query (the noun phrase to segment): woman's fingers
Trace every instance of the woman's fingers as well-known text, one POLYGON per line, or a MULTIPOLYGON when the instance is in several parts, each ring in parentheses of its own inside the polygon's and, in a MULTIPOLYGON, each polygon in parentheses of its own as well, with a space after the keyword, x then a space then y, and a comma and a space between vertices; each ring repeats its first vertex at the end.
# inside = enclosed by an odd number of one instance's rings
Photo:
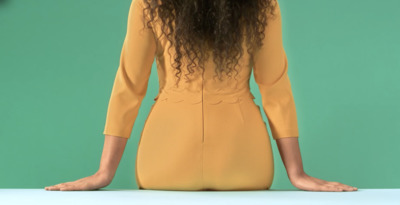
POLYGON ((313 191, 318 191, 333 192, 338 192, 343 191, 343 188, 338 186, 326 184, 324 185, 318 185, 314 188, 310 190, 313 191))
POLYGON ((327 181, 323 180, 307 175, 297 178, 293 178, 291 181, 294 186, 300 189, 306 190, 309 191, 335 191, 333 192, 342 191, 355 191, 358 189, 356 188, 348 185, 333 181, 327 181))
POLYGON ((65 191, 80 190, 76 188, 75 185, 76 184, 66 184, 60 187, 60 191, 65 191))
POLYGON ((344 189, 344 191, 350 191, 357 190, 357 188, 352 186, 337 182, 333 181, 331 182, 327 182, 333 185, 335 185, 344 189))
POLYGON ((76 180, 78 181, 71 182, 61 183, 53 186, 45 187, 46 190, 57 190, 61 191, 78 190, 89 190, 90 185, 88 182, 84 181, 76 180))
POLYGON ((51 191, 57 190, 61 190, 61 188, 65 188, 66 187, 72 183, 74 182, 63 182, 65 183, 60 183, 52 186, 46 187, 44 188, 47 190, 53 190, 51 191))
POLYGON ((325 186, 329 188, 327 189, 332 189, 338 191, 352 191, 356 190, 356 188, 351 186, 336 182, 327 182, 325 186))
POLYGON ((62 183, 51 186, 45 187, 45 190, 58 190, 62 191, 75 190, 95 190, 106 186, 110 184, 111 180, 108 175, 100 174, 96 173, 96 174, 76 180, 75 181, 67 182, 62 183))
POLYGON ((53 190, 58 190, 62 191, 63 190, 67 190, 71 185, 68 184, 70 183, 62 183, 52 186, 48 187, 46 190, 50 190, 55 191, 53 190))
POLYGON ((343 190, 339 187, 330 185, 323 185, 322 188, 323 191, 341 191, 343 190))
POLYGON ((321 179, 313 177, 312 177, 314 181, 315 181, 319 184, 323 184, 324 186, 324 184, 335 185, 339 188, 343 189, 343 191, 352 191, 357 190, 357 188, 352 186, 341 183, 334 181, 328 181, 321 179))
POLYGON ((50 186, 46 188, 46 190, 55 191, 53 190, 58 190, 58 186, 56 185, 52 185, 54 186, 50 186))
POLYGON ((48 190, 58 190, 61 185, 62 184, 64 183, 59 183, 61 184, 58 184, 46 187, 45 189, 48 190))
POLYGON ((313 188, 310 189, 310 191, 318 191, 333 192, 342 191, 343 189, 337 186, 326 184, 315 184, 313 188))

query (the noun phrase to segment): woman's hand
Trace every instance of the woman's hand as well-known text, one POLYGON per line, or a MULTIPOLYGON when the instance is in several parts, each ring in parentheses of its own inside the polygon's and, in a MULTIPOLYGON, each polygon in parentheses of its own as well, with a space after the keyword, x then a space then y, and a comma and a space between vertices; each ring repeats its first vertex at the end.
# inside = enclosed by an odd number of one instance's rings
POLYGON ((290 177, 290 180, 293 186, 297 187, 296 188, 308 191, 355 191, 359 190, 355 187, 354 187, 344 184, 337 182, 331 181, 327 181, 310 176, 305 173, 303 173, 295 177, 290 177))
POLYGON ((333 182, 327 181, 313 177, 309 176, 304 172, 298 140, 298 137, 284 137, 276 140, 278 148, 289 178, 292 184, 296 187, 303 190, 312 191, 356 191, 357 188, 337 182, 333 182))
POLYGON ((51 186, 45 187, 45 190, 58 190, 62 191, 83 190, 92 190, 101 188, 106 186, 110 184, 114 176, 118 166, 123 154, 128 138, 118 137, 120 136, 105 135, 105 139, 100 164, 98 171, 94 174, 90 176, 76 180, 76 181, 62 183, 51 186))
POLYGON ((100 173, 101 172, 96 172, 96 173, 90 176, 79 179, 75 181, 67 182, 45 187, 45 190, 52 191, 78 191, 93 190, 101 188, 106 186, 110 184, 111 182, 112 181, 108 175, 100 173))

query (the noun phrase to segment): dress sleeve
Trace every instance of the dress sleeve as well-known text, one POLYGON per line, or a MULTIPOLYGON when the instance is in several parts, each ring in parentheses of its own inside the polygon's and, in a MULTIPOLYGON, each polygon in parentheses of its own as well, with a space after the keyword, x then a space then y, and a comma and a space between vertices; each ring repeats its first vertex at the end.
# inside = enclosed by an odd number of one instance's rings
POLYGON ((276 18, 268 19, 268 24, 265 33, 265 37, 263 40, 263 46, 255 54, 253 60, 253 72, 254 78, 259 88, 262 99, 262 106, 268 120, 274 140, 281 138, 292 137, 298 137, 298 128, 295 104, 292 93, 291 86, 288 74, 288 62, 284 47, 283 49, 282 35, 281 14, 278 2, 276 1, 275 13, 276 18))
POLYGON ((146 93, 152 65, 154 60, 156 49, 156 44, 154 35, 152 29, 145 26, 143 11, 143 4, 142 0, 132 0, 129 11, 127 23, 127 29, 120 57, 119 66, 116 73, 111 94, 109 101, 105 125, 103 134, 117 136, 125 138, 130 138, 131 132, 135 121, 138 114, 139 108, 146 93))

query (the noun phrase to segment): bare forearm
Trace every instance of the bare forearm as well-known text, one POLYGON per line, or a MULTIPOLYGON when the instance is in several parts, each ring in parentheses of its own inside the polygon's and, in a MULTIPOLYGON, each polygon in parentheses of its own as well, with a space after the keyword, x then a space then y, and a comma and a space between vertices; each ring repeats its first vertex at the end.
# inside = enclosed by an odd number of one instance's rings
POLYGON ((284 138, 278 139, 276 140, 279 151, 283 162, 287 172, 289 178, 294 178, 303 175, 304 173, 303 165, 298 141, 298 137, 286 137, 288 138, 284 138))
POLYGON ((99 168, 98 173, 106 175, 109 180, 111 181, 114 176, 118 166, 121 159, 127 142, 127 138, 119 137, 117 136, 105 135, 105 139, 99 168))

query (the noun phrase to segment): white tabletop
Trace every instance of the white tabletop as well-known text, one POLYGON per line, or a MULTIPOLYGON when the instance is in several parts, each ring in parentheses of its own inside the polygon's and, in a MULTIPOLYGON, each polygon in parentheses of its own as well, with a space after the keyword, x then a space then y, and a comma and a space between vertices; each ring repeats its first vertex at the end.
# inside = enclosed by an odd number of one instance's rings
POLYGON ((298 190, 276 190, 244 191, 172 191, 150 190, 135 190, 103 189, 95 191, 47 191, 43 189, 0 189, 0 205, 26 204, 33 205, 61 205, 66 204, 71 205, 86 205, 90 204, 99 205, 122 205, 126 204, 133 205, 148 205, 152 204, 163 205, 177 205, 204 204, 209 205, 216 204, 221 205, 226 204, 233 205, 237 204, 262 205, 270 204, 277 205, 283 204, 288 205, 317 205, 331 205, 347 205, 365 205, 369 204, 386 205, 400 205, 400 189, 358 189, 358 191, 348 192, 317 192, 298 190))

